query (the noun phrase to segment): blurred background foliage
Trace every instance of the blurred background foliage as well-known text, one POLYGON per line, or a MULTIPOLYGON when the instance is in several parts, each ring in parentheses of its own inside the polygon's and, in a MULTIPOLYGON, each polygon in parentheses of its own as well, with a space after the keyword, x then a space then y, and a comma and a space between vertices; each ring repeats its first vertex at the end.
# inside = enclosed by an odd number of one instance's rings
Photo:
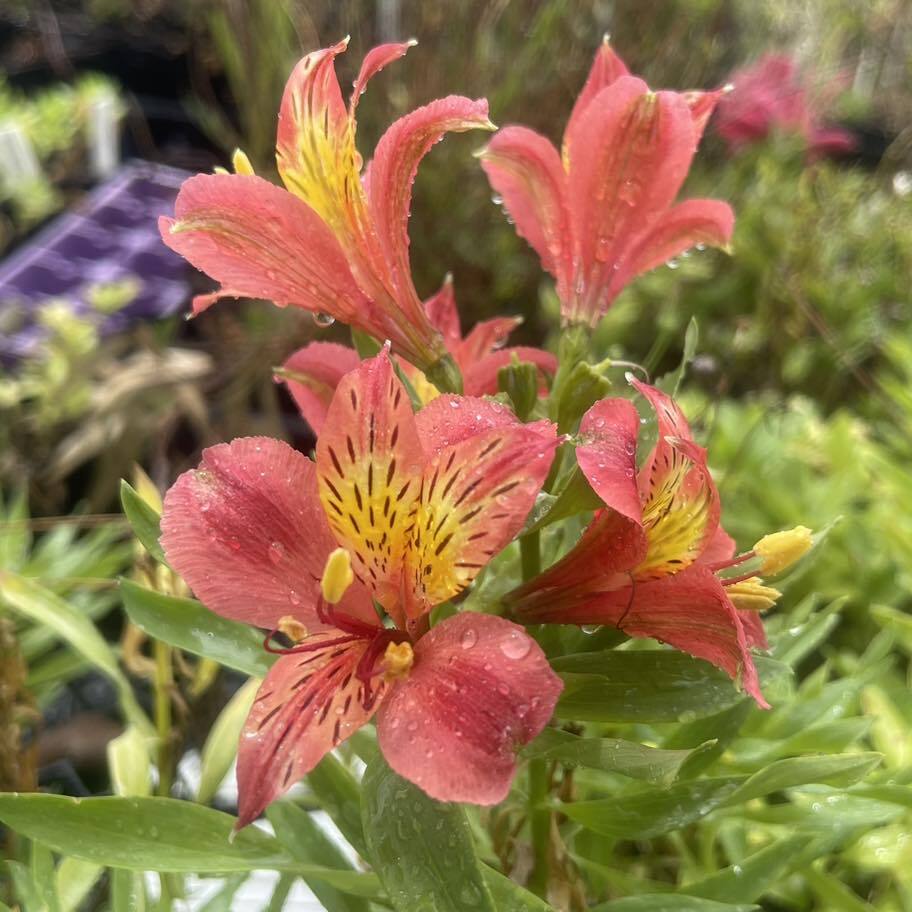
MULTIPOLYGON (((394 117, 447 92, 489 97, 494 122, 529 124, 557 141, 604 31, 630 66, 656 87, 711 88, 771 50, 794 55, 811 92, 827 99, 825 119, 852 132, 856 150, 836 160, 810 159, 801 137, 778 131, 733 155, 710 124, 684 193, 728 199, 738 214, 732 254, 699 250, 640 279, 624 292, 596 333, 599 353, 661 375, 680 363, 686 325, 695 316, 700 336, 681 394, 721 487, 726 527, 745 548, 767 531, 801 523, 829 531, 823 546, 790 578, 773 627, 786 653, 794 629, 795 689, 774 713, 740 716, 709 768, 717 775, 751 771, 791 750, 882 751, 885 761, 864 795, 823 786, 694 818, 671 833, 624 840, 578 826, 565 827, 565 906, 575 909, 576 872, 584 870, 603 898, 697 884, 696 894, 722 901, 760 901, 767 910, 912 912, 912 817, 891 789, 912 779, 910 669, 912 635, 912 6, 905 0, 579 0, 428 2, 418 0, 10 0, 0 10, 0 125, 15 120, 32 139, 43 173, 34 186, 0 188, 0 247, 12 248, 87 187, 79 121, 86 94, 115 85, 123 104, 125 152, 196 171, 225 163, 236 145, 246 150, 260 173, 272 175, 275 114, 287 74, 302 53, 351 34, 350 50, 339 61, 341 83, 350 85, 365 50, 381 41, 418 37, 420 46, 374 81, 359 111, 359 143, 365 156, 394 117), (828 727, 800 741, 811 723, 828 727)), ((43 354, 23 367, 0 366, 0 569, 30 580, 39 588, 0 598, 0 773, 3 789, 69 780, 70 771, 47 773, 46 739, 80 708, 79 681, 102 681, 110 728, 174 730, 153 760, 169 782, 187 745, 204 745, 215 710, 203 708, 218 669, 147 641, 118 614, 114 578, 127 570, 155 588, 147 555, 133 547, 117 511, 116 483, 138 460, 161 491, 211 443, 242 434, 282 435, 306 449, 313 439, 272 379, 271 368, 312 337, 344 338, 344 331, 254 302, 226 302, 190 325, 175 319, 103 341, 77 318, 56 311, 55 331, 43 354), (50 620, 62 602, 69 606, 69 627, 50 620), (142 706, 124 705, 127 676, 142 706), (201 718, 192 732, 187 707, 201 718)), ((464 326, 499 312, 524 315, 517 339, 554 345, 558 310, 551 281, 507 222, 472 155, 483 139, 451 136, 430 154, 418 175, 411 224, 412 256, 419 293, 430 294, 451 270, 464 326)), ((726 713, 694 724, 599 726, 596 733, 687 749, 729 730, 726 713)), ((523 872, 514 808, 498 817, 471 814, 484 856, 523 872)), ((133 792, 106 771, 104 751, 94 742, 72 772, 99 791, 133 792)), ((618 777, 588 770, 575 777, 576 797, 618 792, 618 777)), ((207 790, 231 761, 209 751, 207 790)), ((35 888, 29 870, 17 870, 18 899, 35 888)), ((238 704, 228 704, 222 726, 239 726, 238 704)), ((87 895, 104 873, 83 871, 87 895)), ((116 750, 144 752, 128 739, 116 750)), ((306 800, 329 806, 325 791, 306 800)))

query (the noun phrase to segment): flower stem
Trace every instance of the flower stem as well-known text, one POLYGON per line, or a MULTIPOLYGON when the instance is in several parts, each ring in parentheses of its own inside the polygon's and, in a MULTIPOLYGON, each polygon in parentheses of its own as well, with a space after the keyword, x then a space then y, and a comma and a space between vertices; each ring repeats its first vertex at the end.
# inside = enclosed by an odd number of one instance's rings
POLYGON ((156 640, 154 644, 155 671, 154 686, 154 705, 155 723, 158 739, 158 795, 169 797, 172 783, 172 740, 171 689, 173 685, 172 666, 172 649, 169 644, 156 640))
MULTIPOLYGON (((546 805, 549 789, 548 761, 542 757, 529 760, 528 817, 530 824, 533 855, 533 866, 528 885, 531 890, 543 898, 547 897, 549 874, 549 852, 551 821, 550 812, 546 805)), ((522 580, 527 583, 541 572, 540 534, 537 530, 520 538, 522 580)))

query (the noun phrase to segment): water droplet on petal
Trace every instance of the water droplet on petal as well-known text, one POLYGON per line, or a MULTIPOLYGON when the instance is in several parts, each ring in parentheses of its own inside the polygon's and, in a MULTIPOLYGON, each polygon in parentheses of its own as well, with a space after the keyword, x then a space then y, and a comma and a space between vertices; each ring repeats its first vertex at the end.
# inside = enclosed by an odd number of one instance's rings
POLYGON ((279 564, 285 556, 285 548, 279 541, 274 541, 269 545, 268 554, 270 561, 274 564, 279 564))
POLYGON ((239 551, 241 547, 241 544, 239 540, 235 538, 231 538, 228 543, 232 550, 239 551))
POLYGON ((411 732, 415 732, 418 727, 417 721, 413 720, 407 723, 406 727, 407 731, 411 732))
POLYGON ((461 639, 461 645, 463 649, 470 649, 477 643, 478 637, 477 632, 472 628, 468 628, 463 633, 461 639))
POLYGON ((454 409, 458 409, 460 406, 459 400, 453 399, 449 401, 449 403, 450 407, 454 409))
POLYGON ((293 589, 289 591, 289 600, 293 606, 298 606, 301 604, 301 598, 299 594, 296 590, 293 589))
POLYGON ((512 631, 507 638, 500 643, 501 652, 508 658, 514 660, 519 660, 524 658, 529 654, 532 643, 530 638, 526 635, 518 631, 512 631))

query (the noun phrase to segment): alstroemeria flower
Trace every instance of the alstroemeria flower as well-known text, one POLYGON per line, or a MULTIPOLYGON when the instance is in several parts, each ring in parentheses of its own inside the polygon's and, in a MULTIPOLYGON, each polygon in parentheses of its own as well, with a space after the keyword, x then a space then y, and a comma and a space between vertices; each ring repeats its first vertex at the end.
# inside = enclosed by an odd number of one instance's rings
POLYGON ((430 323, 412 284, 407 227, 413 181, 419 162, 444 133, 491 128, 486 101, 451 95, 420 108, 395 121, 378 142, 368 173, 361 175, 361 159, 355 144, 357 104, 369 81, 384 65, 404 55, 411 43, 380 45, 366 55, 346 108, 334 68, 334 58, 346 49, 347 41, 312 53, 298 63, 287 84, 280 108, 277 141, 277 166, 287 191, 249 173, 198 175, 185 182, 176 200, 175 219, 161 218, 160 227, 164 242, 222 285, 216 293, 195 298, 193 309, 197 314, 222 296, 250 296, 323 313, 384 340, 391 339, 396 351, 424 370, 432 370, 447 353, 442 340, 430 323))
POLYGON ((500 618, 472 613, 459 614, 427 630, 429 609, 458 595, 518 532, 549 469, 558 440, 550 423, 521 424, 503 405, 471 397, 441 396, 416 415, 385 351, 341 379, 312 462, 280 441, 251 437, 205 450, 200 468, 183 474, 166 494, 161 541, 169 561, 210 609, 225 616, 288 634, 296 641, 276 662, 262 684, 242 735, 238 759, 239 825, 245 825, 341 741, 378 713, 379 744, 390 766, 437 799, 490 804, 504 799, 515 772, 515 749, 533 739, 549 720, 561 687, 539 647, 519 626, 500 618), (324 569, 341 546, 353 571, 353 584, 324 569), (396 627, 383 626, 373 606, 375 600, 393 620, 396 627))
POLYGON ((771 54, 763 57, 753 65, 737 72, 732 76, 733 90, 719 103, 715 129, 728 145, 730 151, 734 152, 763 140, 775 129, 797 134, 806 140, 809 152, 812 156, 849 154, 857 145, 851 133, 836 127, 822 125, 820 107, 843 87, 840 79, 833 80, 822 98, 814 100, 810 97, 795 61, 785 54, 771 54))
POLYGON ((652 637, 714 664, 736 679, 761 706, 765 706, 750 649, 767 646, 758 611, 770 607, 779 594, 752 573, 726 577, 721 573, 759 557, 760 571, 773 576, 810 547, 809 531, 801 529, 763 539, 747 554, 734 558, 734 543, 720 526, 720 498, 707 466, 705 450, 694 443, 687 421, 674 401, 658 390, 641 382, 631 381, 653 406, 658 422, 658 441, 637 473, 638 412, 629 400, 611 397, 595 404, 582 419, 577 457, 579 467, 607 508, 598 512, 576 546, 550 569, 506 597, 524 621, 613 625, 633 637, 652 637))
MULTIPOLYGON (((465 338, 462 334, 451 280, 447 278, 440 290, 423 303, 431 324, 441 333, 448 350, 462 373, 465 394, 471 396, 495 395, 498 391, 498 371, 515 359, 537 365, 543 386, 545 376, 553 376, 557 367, 556 356, 543 350, 524 346, 501 348, 508 336, 522 321, 517 317, 495 318, 477 323, 465 338)), ((320 434, 335 389, 342 377, 359 363, 357 354, 351 349, 335 343, 313 342, 288 357, 277 377, 285 383, 304 417, 315 433, 320 434)), ((438 396, 439 392, 416 367, 402 365, 420 399, 425 404, 438 396)))
POLYGON ((586 82, 576 102, 564 134, 561 155, 547 138, 523 126, 510 126, 498 131, 482 155, 482 166, 519 232, 539 255, 543 267, 555 277, 564 321, 596 324, 628 282, 696 245, 726 246, 733 231, 733 211, 724 201, 697 199, 675 204, 707 121, 722 92, 651 92, 643 80, 633 77, 606 41, 599 49, 586 82))

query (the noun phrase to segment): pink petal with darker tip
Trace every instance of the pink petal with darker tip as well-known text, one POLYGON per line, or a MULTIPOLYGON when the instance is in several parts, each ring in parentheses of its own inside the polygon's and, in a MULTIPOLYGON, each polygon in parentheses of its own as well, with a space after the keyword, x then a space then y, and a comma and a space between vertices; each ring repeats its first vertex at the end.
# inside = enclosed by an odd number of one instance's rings
POLYGON ((494 616, 466 613, 451 618, 434 627, 415 647, 415 662, 408 678, 393 688, 377 715, 379 744, 390 767, 438 800, 490 805, 505 799, 516 771, 516 749, 532 741, 548 723, 563 685, 550 667, 539 646, 519 626, 494 616))
POLYGON ((452 278, 448 276, 438 291, 433 295, 424 301, 423 307, 431 324, 442 336, 449 352, 455 352, 462 338, 459 315, 456 304, 452 278))
POLYGON ((291 194, 258 177, 243 175, 197 175, 184 182, 175 203, 175 219, 161 218, 159 224, 163 242, 224 287, 217 295, 207 296, 194 310, 198 312, 222 295, 245 296, 270 300, 281 306, 294 305, 314 312, 323 311, 346 323, 369 329, 371 306, 354 281, 341 248, 332 233, 309 207, 291 194))
POLYGON ((457 363, 461 366, 468 367, 474 362, 488 354, 494 349, 504 344, 512 331, 522 323, 522 317, 499 317, 476 323, 460 344, 456 354, 457 363))
POLYGON ((493 352, 468 365, 463 368, 463 381, 466 394, 470 396, 495 395, 498 391, 498 372, 504 367, 513 363, 515 357, 520 363, 533 363, 538 369, 540 394, 547 394, 547 377, 553 377, 557 369, 557 358, 549 352, 539 349, 521 346, 501 349, 493 352))
POLYGON ((371 644, 366 638, 340 644, 338 631, 329 631, 307 638, 304 643, 311 646, 323 641, 328 645, 315 651, 283 656, 274 665, 262 683, 244 727, 239 746, 237 772, 239 801, 237 829, 244 827, 258 817, 264 808, 314 767, 331 750, 356 731, 374 715, 387 687, 381 676, 375 679, 373 701, 364 701, 364 685, 355 675, 357 664, 371 644))
POLYGON ((358 367, 359 359, 354 349, 334 343, 314 342, 297 351, 287 359, 283 366, 284 374, 276 378, 285 383, 303 417, 317 435, 321 432, 332 397, 338 384, 344 375, 358 367))
MULTIPOLYGON (((273 629, 282 617, 292 615, 309 627, 322 628, 315 613, 320 581, 327 556, 336 545, 319 502, 314 463, 283 442, 260 437, 239 439, 204 450, 199 468, 182 474, 165 495, 161 542, 169 562, 207 607, 225 617, 273 629)), ((365 591, 358 584, 348 591, 339 610, 372 622, 376 616, 365 591)))

